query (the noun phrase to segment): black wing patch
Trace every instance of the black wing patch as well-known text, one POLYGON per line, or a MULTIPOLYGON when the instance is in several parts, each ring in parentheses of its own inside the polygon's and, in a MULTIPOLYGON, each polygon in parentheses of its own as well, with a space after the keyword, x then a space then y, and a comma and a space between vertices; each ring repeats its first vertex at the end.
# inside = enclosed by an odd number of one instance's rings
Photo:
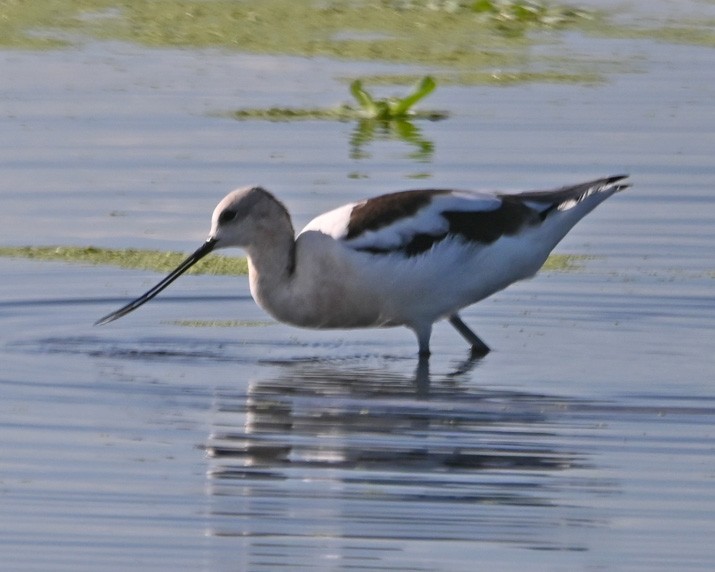
POLYGON ((351 213, 347 228, 345 239, 349 240, 355 238, 368 231, 374 231, 389 225, 398 219, 412 216, 422 208, 430 204, 434 196, 449 193, 449 190, 427 190, 404 191, 380 196, 370 199, 356 206, 351 213))
MULTIPOLYGON (((608 191, 618 192, 628 187, 627 183, 617 184, 627 176, 619 175, 548 191, 535 191, 517 194, 497 194, 493 196, 502 202, 498 208, 491 210, 447 210, 438 214, 448 222, 447 230, 438 234, 417 233, 407 238, 401 244, 387 247, 365 246, 356 250, 378 254, 384 254, 400 252, 408 256, 415 256, 427 251, 436 244, 449 237, 457 237, 466 242, 488 245, 505 236, 514 236, 527 227, 538 226, 552 213, 567 204, 580 202, 595 192, 608 191)), ((421 191, 407 191, 381 196, 358 205, 351 214, 346 239, 355 238, 368 231, 374 231, 387 226, 401 218, 411 216, 431 203, 435 196, 453 192, 448 190, 425 190, 421 191)))
POLYGON ((441 214, 449 221, 449 234, 456 235, 468 241, 476 242, 487 245, 492 243, 503 236, 511 236, 516 234, 526 226, 539 224, 544 218, 541 213, 527 206, 516 197, 501 196, 502 205, 493 211, 467 211, 445 212, 441 214))
MULTIPOLYGON (((516 234, 526 226, 539 224, 544 219, 546 212, 542 213, 523 204, 517 197, 504 196, 500 198, 502 204, 497 209, 486 211, 446 211, 439 214, 448 221, 448 231, 438 234, 421 233, 413 235, 408 242, 391 248, 365 247, 357 250, 374 254, 385 254, 397 252, 401 252, 409 257, 418 255, 431 249, 434 245, 451 236, 460 238, 465 241, 488 245, 503 236, 511 236, 516 234)), ((395 216, 390 222, 400 217, 395 216)), ((415 208, 415 212, 420 208, 415 208)))
POLYGON ((445 239, 449 233, 444 233, 437 235, 432 235, 421 233, 413 236, 410 241, 405 244, 389 248, 371 247, 365 247, 355 249, 360 252, 367 252, 373 254, 379 254, 402 253, 410 257, 418 255, 430 249, 435 244, 445 239))

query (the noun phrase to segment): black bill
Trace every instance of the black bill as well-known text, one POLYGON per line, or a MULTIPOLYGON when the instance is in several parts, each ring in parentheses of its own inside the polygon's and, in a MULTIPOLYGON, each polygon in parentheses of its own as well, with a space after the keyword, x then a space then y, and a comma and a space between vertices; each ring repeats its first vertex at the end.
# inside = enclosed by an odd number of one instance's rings
POLYGON ((94 325, 103 325, 122 317, 152 299, 192 266, 212 251, 216 244, 217 240, 209 237, 194 253, 189 256, 175 269, 157 284, 141 296, 117 310, 99 319, 94 325))

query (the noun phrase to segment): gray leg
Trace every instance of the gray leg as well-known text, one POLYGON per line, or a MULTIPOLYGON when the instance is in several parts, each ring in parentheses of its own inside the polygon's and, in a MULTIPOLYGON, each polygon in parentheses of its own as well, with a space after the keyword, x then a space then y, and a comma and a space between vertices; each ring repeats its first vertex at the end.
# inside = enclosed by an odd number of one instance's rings
POLYGON ((414 382, 416 393, 416 397, 423 399, 429 397, 430 384, 429 357, 420 354, 418 364, 416 369, 414 382))
POLYGON ((430 341, 432 325, 430 323, 425 327, 415 328, 414 330, 417 336, 419 348, 419 354, 420 358, 428 358, 430 355, 429 343, 430 341))
POLYGON ((480 357, 484 356, 490 352, 490 348, 464 323, 457 313, 455 313, 449 317, 449 322, 471 345, 471 352, 474 357, 480 357))

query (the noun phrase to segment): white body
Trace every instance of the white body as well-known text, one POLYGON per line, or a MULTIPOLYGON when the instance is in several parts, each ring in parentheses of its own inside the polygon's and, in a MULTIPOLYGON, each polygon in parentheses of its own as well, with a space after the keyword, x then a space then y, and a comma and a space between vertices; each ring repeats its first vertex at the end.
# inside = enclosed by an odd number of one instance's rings
POLYGON ((503 195, 451 192, 435 196, 430 203, 409 216, 400 218, 373 231, 367 231, 352 239, 346 237, 351 214, 361 203, 346 205, 317 217, 300 232, 293 245, 287 246, 292 237, 281 216, 274 213, 270 228, 253 232, 252 241, 236 237, 225 239, 223 229, 217 222, 218 212, 252 189, 245 189, 228 196, 216 209, 211 236, 219 240, 218 246, 241 245, 247 250, 251 293, 257 303, 277 320, 298 326, 312 328, 346 328, 407 326, 416 332, 422 349, 428 342, 433 323, 485 298, 516 281, 533 276, 541 267, 554 247, 579 220, 620 187, 603 185, 577 199, 564 200, 556 206, 552 200, 525 200, 524 204, 535 208, 552 210, 540 224, 526 226, 517 233, 503 236, 487 244, 467 240, 457 235, 448 235, 420 254, 408 256, 398 248, 414 234, 448 232, 448 226, 440 214, 446 211, 490 213, 499 207, 503 195), (390 249, 376 254, 369 249, 384 249, 390 249))
MULTIPOLYGON (((488 245, 472 245, 458 238, 447 238, 422 255, 406 257, 398 253, 377 255, 355 250, 348 245, 320 231, 313 220, 298 236, 296 242, 296 267, 294 276, 278 288, 262 287, 259 273, 251 263, 250 282, 252 296, 259 305, 278 320, 298 326, 316 328, 343 328, 405 326, 418 330, 481 300, 517 281, 528 278, 537 273, 555 246, 581 217, 579 212, 564 211, 540 227, 527 229, 521 235, 503 237, 488 245)), ((581 204, 581 211, 588 205, 590 210, 596 206, 581 204)))

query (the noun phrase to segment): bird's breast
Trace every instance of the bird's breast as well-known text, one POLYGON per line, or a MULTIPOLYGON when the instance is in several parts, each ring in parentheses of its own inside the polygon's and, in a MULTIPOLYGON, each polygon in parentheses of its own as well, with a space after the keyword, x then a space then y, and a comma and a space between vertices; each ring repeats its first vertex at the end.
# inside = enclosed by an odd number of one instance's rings
POLYGON ((293 272, 285 275, 282 279, 276 280, 262 274, 261 269, 249 266, 249 276, 252 295, 257 304, 278 320, 293 325, 311 328, 353 328, 391 325, 379 292, 379 285, 367 276, 360 264, 364 256, 345 248, 332 238, 316 236, 297 243, 295 265, 293 272))

